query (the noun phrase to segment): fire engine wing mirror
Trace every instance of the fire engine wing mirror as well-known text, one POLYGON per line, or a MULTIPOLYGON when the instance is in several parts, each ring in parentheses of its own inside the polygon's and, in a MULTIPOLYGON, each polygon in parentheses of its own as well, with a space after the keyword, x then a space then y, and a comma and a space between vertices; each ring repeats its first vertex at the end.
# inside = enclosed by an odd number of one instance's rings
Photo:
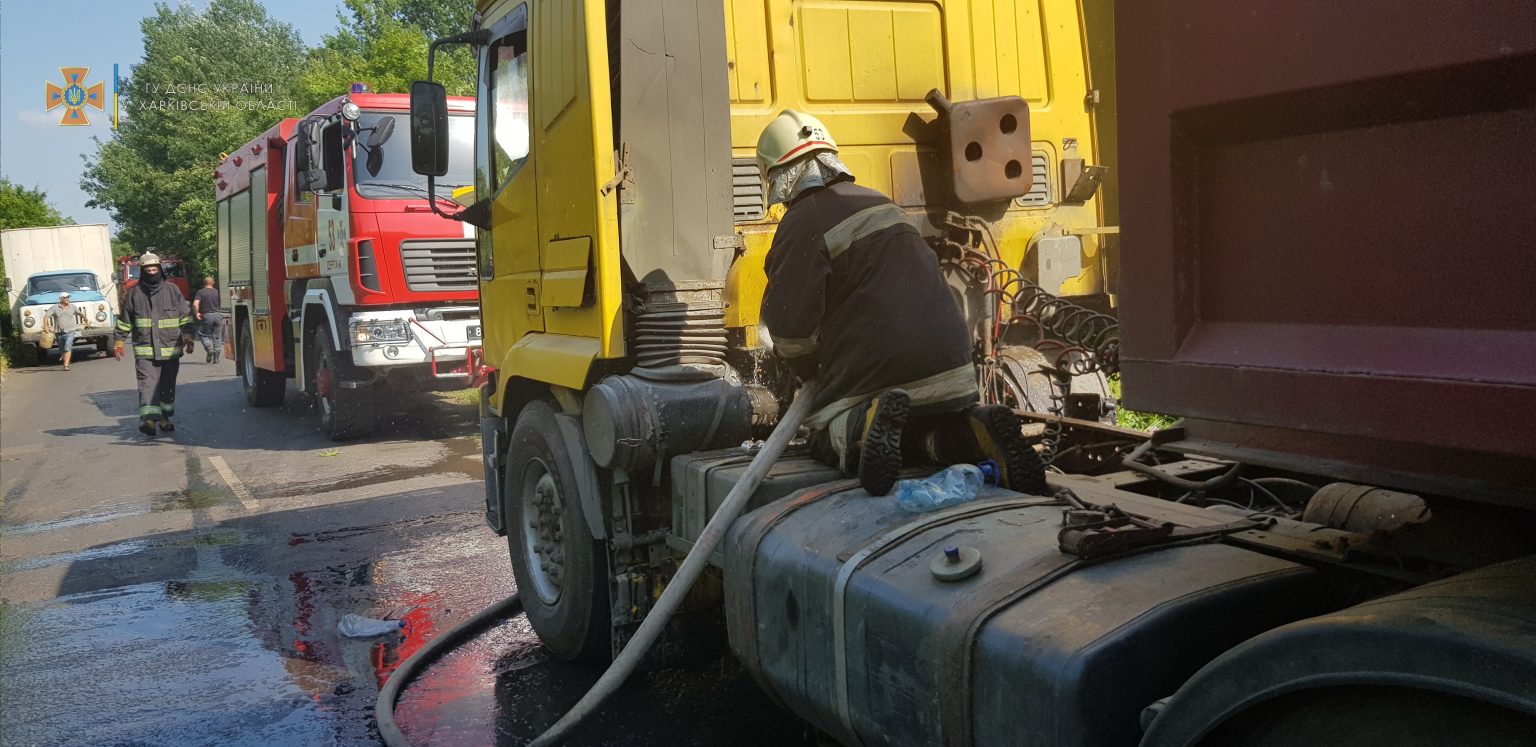
POLYGON ((308 120, 300 124, 297 178, 302 191, 324 191, 328 186, 323 161, 323 145, 322 140, 323 122, 308 120))
POLYGON ((374 148, 367 151, 365 166, 370 176, 377 176, 382 166, 383 157, 382 151, 377 148, 374 148))
POLYGON ((447 173, 448 163, 448 115, 445 89, 441 84, 428 81, 414 81, 411 86, 410 99, 411 121, 411 148, 412 168, 416 173, 427 176, 440 177, 447 173))

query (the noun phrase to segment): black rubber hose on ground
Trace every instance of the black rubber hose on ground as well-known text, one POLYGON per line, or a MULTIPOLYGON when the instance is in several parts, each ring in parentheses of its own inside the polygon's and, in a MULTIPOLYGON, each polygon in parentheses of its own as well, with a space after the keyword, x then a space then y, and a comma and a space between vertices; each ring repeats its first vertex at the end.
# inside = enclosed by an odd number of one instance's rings
POLYGON ((400 696, 408 685, 429 665, 448 650, 472 639, 489 628, 522 612, 523 606, 519 596, 514 593, 461 622, 435 638, 397 667, 380 690, 374 708, 380 736, 388 747, 410 747, 410 743, 395 723, 394 710, 400 696))
MULTIPOLYGON (((618 657, 576 705, 532 743, 536 747, 559 744, 626 680, 658 637, 732 523, 807 416, 818 388, 814 379, 803 384, 788 411, 708 523, 662 595, 618 657)), ((516 593, 444 632, 402 663, 384 684, 375 703, 375 713, 381 737, 389 747, 411 747, 394 720, 394 708, 405 687, 426 667, 444 652, 477 635, 485 629, 522 611, 522 603, 516 593)))

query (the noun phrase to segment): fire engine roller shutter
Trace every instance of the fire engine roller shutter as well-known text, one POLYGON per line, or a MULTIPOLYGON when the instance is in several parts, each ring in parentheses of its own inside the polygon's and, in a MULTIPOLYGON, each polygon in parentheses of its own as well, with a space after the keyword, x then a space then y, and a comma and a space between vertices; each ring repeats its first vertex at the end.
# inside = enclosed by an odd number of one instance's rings
POLYGON ((230 282, 230 266, 229 207, 229 203, 227 199, 217 203, 217 275, 218 287, 227 288, 230 282))
POLYGON ((265 313, 270 311, 269 295, 267 225, 267 173, 265 168, 258 168, 251 172, 251 186, 247 194, 250 217, 249 229, 253 291, 253 305, 255 313, 265 313))
POLYGON ((251 284, 250 227, 250 207, 249 190, 231 196, 228 201, 228 241, 230 256, 230 277, 227 285, 247 287, 251 284))

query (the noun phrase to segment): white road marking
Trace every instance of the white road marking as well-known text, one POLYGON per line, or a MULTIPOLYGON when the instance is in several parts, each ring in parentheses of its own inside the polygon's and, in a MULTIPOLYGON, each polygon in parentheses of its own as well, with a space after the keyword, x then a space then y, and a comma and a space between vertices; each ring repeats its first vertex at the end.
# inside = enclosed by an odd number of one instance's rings
POLYGON ((252 494, 221 456, 209 456, 209 460, 243 505, 247 511, 255 511, 257 507, 252 494))

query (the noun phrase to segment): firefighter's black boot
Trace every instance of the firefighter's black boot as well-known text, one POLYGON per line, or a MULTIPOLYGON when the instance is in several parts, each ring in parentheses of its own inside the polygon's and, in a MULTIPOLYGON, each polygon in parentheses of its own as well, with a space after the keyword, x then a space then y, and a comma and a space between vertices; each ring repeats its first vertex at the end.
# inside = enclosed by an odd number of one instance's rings
POLYGON ((156 430, 155 421, 148 418, 146 418, 141 420, 138 430, 148 436, 152 436, 156 435, 156 430))
POLYGON ((1043 464, 1037 452, 1024 440, 1018 416, 1006 406, 994 404, 990 405, 974 405, 965 412, 964 420, 980 454, 979 459, 992 459, 1002 472, 1000 482, 1002 486, 1017 492, 1035 495, 1049 495, 1043 464))
POLYGON ((160 429, 165 432, 174 432, 175 427, 167 415, 158 421, 160 429))
POLYGON ((861 486, 870 496, 885 496, 892 489, 902 465, 901 437, 910 409, 910 398, 904 390, 894 389, 883 393, 870 405, 862 423, 863 427, 857 442, 859 458, 857 474, 861 486))

